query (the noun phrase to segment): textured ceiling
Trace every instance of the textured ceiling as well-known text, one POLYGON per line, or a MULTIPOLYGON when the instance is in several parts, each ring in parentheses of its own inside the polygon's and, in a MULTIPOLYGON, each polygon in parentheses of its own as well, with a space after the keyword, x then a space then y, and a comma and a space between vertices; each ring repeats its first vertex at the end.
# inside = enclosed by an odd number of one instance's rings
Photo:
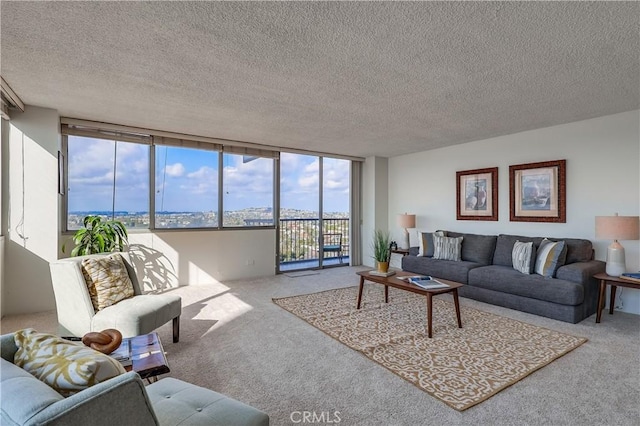
POLYGON ((1 74, 26 104, 55 108, 64 116, 220 138, 355 156, 393 156, 605 115, 639 108, 640 3, 634 2, 298 2, 1 2, 1 74))

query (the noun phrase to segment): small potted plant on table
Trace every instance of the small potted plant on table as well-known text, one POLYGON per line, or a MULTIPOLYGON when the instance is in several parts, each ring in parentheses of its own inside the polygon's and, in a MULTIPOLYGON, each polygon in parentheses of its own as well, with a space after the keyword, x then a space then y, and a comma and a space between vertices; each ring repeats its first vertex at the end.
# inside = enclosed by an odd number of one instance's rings
POLYGON ((373 256, 376 262, 376 266, 379 273, 387 273, 389 268, 389 264, 391 252, 391 247, 390 249, 391 242, 389 233, 379 230, 375 230, 374 233, 373 246, 374 256, 373 256))

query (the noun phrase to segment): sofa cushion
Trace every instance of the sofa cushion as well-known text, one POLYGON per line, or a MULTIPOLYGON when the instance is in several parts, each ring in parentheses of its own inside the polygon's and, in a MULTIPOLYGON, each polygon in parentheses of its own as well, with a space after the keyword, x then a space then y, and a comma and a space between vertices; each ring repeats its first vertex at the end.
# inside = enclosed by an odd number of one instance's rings
POLYGON ((576 306, 582 304, 584 300, 584 289, 582 284, 555 278, 550 278, 535 274, 527 275, 521 273, 510 267, 495 265, 491 265, 472 269, 469 272, 468 285, 540 300, 566 305, 576 306))
POLYGON ((98 312, 91 320, 91 331, 98 331, 110 328, 118 329, 125 338, 149 333, 159 326, 181 315, 181 296, 170 294, 146 294, 123 300, 98 312))
POLYGON ((257 409, 213 391, 171 378, 165 378, 146 387, 148 395, 160 424, 209 425, 269 425, 269 419, 267 415, 257 409))
POLYGON ((433 259, 460 261, 461 259, 461 248, 463 237, 459 237, 455 238, 433 235, 434 250, 433 259))
POLYGON ((0 358, 0 387, 2 390, 2 398, 0 398, 1 416, 0 424, 5 425, 17 424, 20 425, 27 423, 30 419, 42 410, 52 404, 56 402, 64 399, 61 395, 26 371, 10 362, 0 358))
POLYGON ((512 255, 513 268, 524 274, 530 274, 534 269, 536 254, 535 247, 533 242, 524 242, 516 241, 513 248, 512 255))
POLYGON ((447 236, 454 237, 464 237, 462 245, 461 260, 488 265, 492 264, 497 238, 495 235, 482 235, 462 233, 452 232, 447 232, 447 236))
POLYGON ((537 253, 535 268, 535 273, 548 277, 555 277, 557 270, 565 263, 567 250, 566 245, 564 241, 552 241, 545 238, 540 244, 537 253))
POLYGON ((533 237, 500 234, 497 238, 495 250, 492 264, 504 266, 513 267, 512 256, 513 247, 516 241, 525 242, 533 242, 537 246, 533 237))
POLYGON ((402 270, 418 274, 427 275, 450 280, 466 284, 469 270, 475 268, 482 266, 481 264, 472 262, 442 260, 430 258, 407 255, 402 258, 402 270))
POLYGON ((407 228, 407 231, 409 235, 409 247, 419 247, 419 243, 421 236, 422 232, 431 232, 427 229, 417 228, 407 228))
POLYGON ((124 369, 120 363, 112 358, 86 346, 68 341, 56 336, 44 333, 38 333, 32 329, 18 330, 14 335, 15 343, 18 348, 14 357, 14 363, 45 383, 64 396, 69 396, 93 385, 125 373, 124 369))
POLYGON ((443 231, 436 231, 432 233, 430 232, 422 232, 421 234, 419 249, 417 256, 433 257, 435 249, 434 244, 433 237, 434 235, 441 236, 446 236, 446 233, 443 231))
MULTIPOLYGON (((501 234, 497 237, 496 246, 493 261, 493 265, 512 266, 511 257, 513 246, 516 240, 523 242, 533 241, 537 248, 545 237, 535 237, 501 234)), ((589 261, 593 259, 593 251, 592 242, 584 239, 562 238, 549 237, 550 240, 557 241, 563 240, 567 247, 566 259, 565 264, 569 264, 577 262, 589 261)))
MULTIPOLYGON (((549 237, 550 240, 555 241, 564 241, 567 249, 565 265, 577 262, 587 262, 593 259, 593 249, 592 242, 584 239, 562 238, 549 237)), ((536 241, 537 245, 540 245, 542 238, 536 241)))

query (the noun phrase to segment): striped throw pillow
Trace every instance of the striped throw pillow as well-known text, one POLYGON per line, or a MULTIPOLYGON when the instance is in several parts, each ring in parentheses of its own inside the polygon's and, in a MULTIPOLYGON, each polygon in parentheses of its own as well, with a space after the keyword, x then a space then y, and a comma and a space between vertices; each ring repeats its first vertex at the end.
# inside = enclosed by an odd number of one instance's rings
POLYGON ((442 236, 446 236, 446 231, 435 231, 434 233, 422 232, 421 237, 419 243, 419 251, 417 256, 426 257, 433 257, 434 252, 433 235, 442 236))
POLYGON ((533 247, 533 242, 524 243, 526 242, 515 241, 512 252, 512 260, 513 268, 524 274, 529 274, 533 271, 536 259, 534 245, 533 247))
POLYGON ((462 236, 456 238, 450 237, 445 237, 433 235, 434 249, 434 253, 433 258, 435 259, 459 261, 461 260, 461 245, 463 240, 462 236))
POLYGON ((541 243, 538 249, 535 267, 535 273, 547 277, 554 277, 559 267, 563 265, 566 259, 567 248, 564 241, 554 242, 545 238, 541 243))

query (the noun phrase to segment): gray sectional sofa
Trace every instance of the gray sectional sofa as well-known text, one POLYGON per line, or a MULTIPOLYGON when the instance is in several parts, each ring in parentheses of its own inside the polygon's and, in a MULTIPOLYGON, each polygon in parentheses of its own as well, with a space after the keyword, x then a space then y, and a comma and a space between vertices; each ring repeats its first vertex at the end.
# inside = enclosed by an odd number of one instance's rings
POLYGON ((510 235, 480 235, 447 231, 447 237, 463 237, 461 249, 461 261, 440 260, 429 257, 417 256, 419 247, 411 247, 409 255, 402 257, 402 269, 409 272, 434 276, 459 282, 466 285, 458 290, 460 296, 572 323, 580 322, 596 312, 599 283, 593 278, 594 274, 605 271, 605 262, 593 260, 593 249, 591 241, 582 239, 560 238, 547 237, 552 241, 565 241, 567 248, 566 262, 558 269, 554 278, 548 278, 535 274, 524 274, 514 269, 512 263, 512 252, 515 241, 532 242, 537 248, 544 238, 510 235))

